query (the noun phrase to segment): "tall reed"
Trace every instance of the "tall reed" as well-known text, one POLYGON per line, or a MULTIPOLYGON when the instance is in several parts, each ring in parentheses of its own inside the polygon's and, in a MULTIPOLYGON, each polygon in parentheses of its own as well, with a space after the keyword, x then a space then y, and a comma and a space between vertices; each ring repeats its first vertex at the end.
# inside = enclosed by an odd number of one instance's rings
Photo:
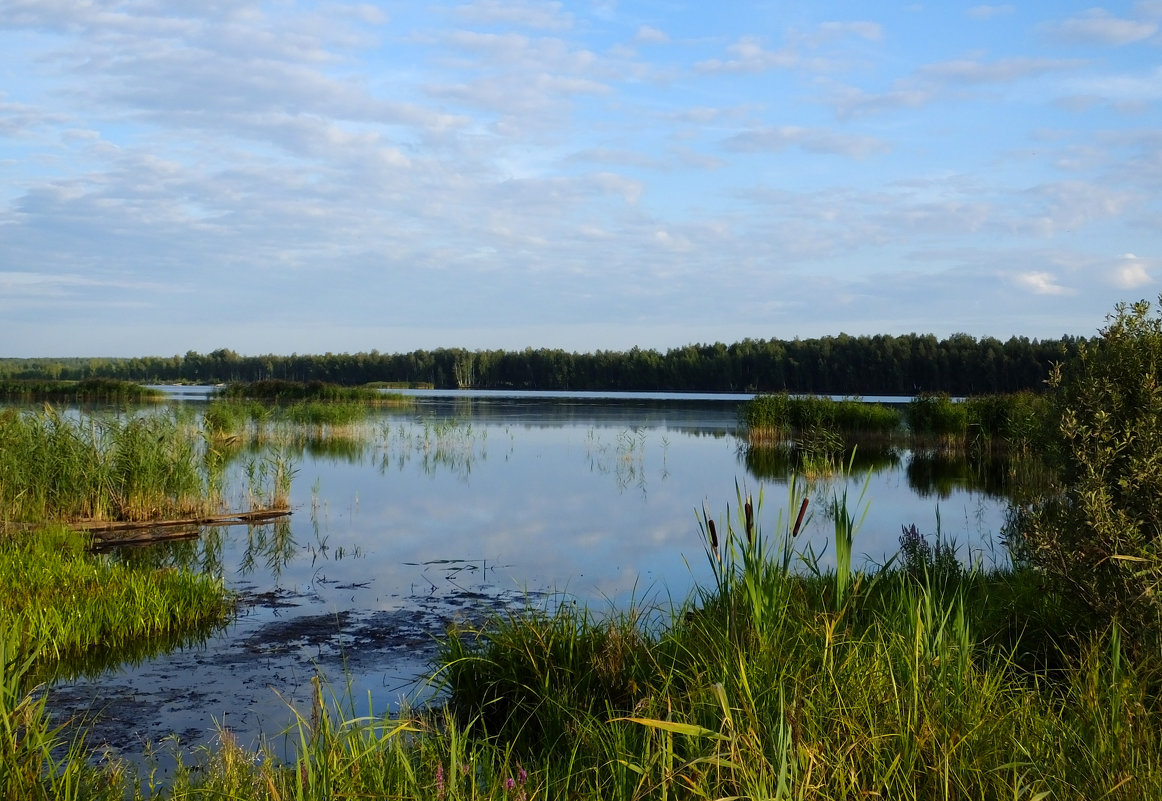
POLYGON ((39 413, 8 410, 0 414, 0 519, 14 521, 103 519, 146 520, 161 517, 203 514, 217 507, 218 490, 199 469, 198 441, 169 410, 136 416, 105 414, 65 414, 48 405, 39 413))

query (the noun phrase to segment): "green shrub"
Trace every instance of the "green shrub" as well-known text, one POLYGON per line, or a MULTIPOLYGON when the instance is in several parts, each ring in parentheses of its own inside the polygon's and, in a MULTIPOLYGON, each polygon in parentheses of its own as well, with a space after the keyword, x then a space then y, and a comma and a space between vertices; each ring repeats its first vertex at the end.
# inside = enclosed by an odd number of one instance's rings
POLYGON ((1014 527, 1022 553, 1045 573, 1066 598, 1097 627, 1117 618, 1139 645, 1162 632, 1162 400, 1162 320, 1145 300, 1131 305, 1119 304, 1094 344, 1080 344, 1076 359, 1055 367, 1050 376, 1058 424, 1054 451, 1061 481, 1060 488, 1016 515, 1014 527))
POLYGON ((966 433, 968 420, 967 409, 964 404, 955 402, 946 394, 934 394, 926 393, 917 396, 908 404, 905 414, 906 421, 914 437, 931 437, 942 439, 962 440, 966 433))

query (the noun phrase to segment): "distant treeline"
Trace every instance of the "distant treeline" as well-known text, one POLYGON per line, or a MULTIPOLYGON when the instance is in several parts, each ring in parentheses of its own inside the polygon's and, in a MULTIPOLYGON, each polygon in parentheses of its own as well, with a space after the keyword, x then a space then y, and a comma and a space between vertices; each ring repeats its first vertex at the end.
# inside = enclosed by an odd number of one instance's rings
POLYGON ((1075 337, 1039 341, 1017 336, 1005 341, 959 334, 941 340, 932 335, 841 336, 789 340, 746 340, 733 344, 696 344, 664 351, 638 349, 579 353, 555 349, 526 349, 522 351, 443 349, 393 354, 379 353, 242 356, 230 349, 168 357, 28 359, 0 359, 0 378, 70 379, 113 378, 144 382, 213 383, 277 379, 357 385, 380 382, 450 388, 548 390, 697 391, 750 392, 765 391, 849 395, 909 395, 919 392, 943 392, 961 396, 1041 389, 1051 364, 1072 356, 1081 340, 1075 337))

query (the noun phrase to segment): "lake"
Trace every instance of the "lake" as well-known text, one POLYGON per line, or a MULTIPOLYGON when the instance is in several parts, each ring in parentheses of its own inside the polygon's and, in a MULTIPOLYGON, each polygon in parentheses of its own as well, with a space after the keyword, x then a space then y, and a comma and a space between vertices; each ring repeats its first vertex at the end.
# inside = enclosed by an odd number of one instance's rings
MULTIPOLYGON (((297 470, 292 487, 293 515, 282 525, 212 529, 196 544, 175 548, 181 559, 217 570, 242 599, 238 618, 223 630, 173 652, 51 688, 50 704, 61 714, 93 709, 102 715, 90 736, 129 756, 172 733, 184 748, 211 742, 221 726, 247 744, 262 736, 277 742, 297 710, 309 709, 312 677, 319 671, 339 694, 349 687, 357 712, 384 712, 428 697, 422 681, 437 638, 451 621, 477 621, 497 611, 575 602, 596 611, 681 601, 710 574, 696 513, 704 508, 719 522, 736 506, 737 491, 765 497, 757 521, 769 535, 787 502, 787 477, 781 465, 749 456, 736 430, 738 408, 747 395, 446 392, 414 392, 415 407, 377 410, 358 441, 306 443, 290 452, 297 470)), ((856 537, 855 554, 877 564, 896 551, 901 526, 914 524, 926 535, 937 530, 960 543, 962 559, 1003 560, 997 538, 1007 507, 1002 491, 976 488, 961 465, 903 450, 876 460, 873 474, 814 481, 809 488, 812 516, 799 539, 829 563, 832 555, 825 504, 846 487, 853 502, 866 482, 867 515, 856 537)), ((205 404, 207 388, 170 388, 171 404, 205 404)))

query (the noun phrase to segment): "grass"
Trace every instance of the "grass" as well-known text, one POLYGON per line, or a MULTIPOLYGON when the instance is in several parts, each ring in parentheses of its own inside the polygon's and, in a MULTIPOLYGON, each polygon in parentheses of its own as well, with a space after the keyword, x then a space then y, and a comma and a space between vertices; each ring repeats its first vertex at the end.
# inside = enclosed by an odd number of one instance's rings
POLYGON ((243 383, 230 384, 216 391, 215 397, 233 400, 259 400, 281 402, 308 401, 323 402, 356 402, 377 405, 405 405, 411 403, 411 399, 399 393, 384 392, 375 387, 352 387, 318 381, 300 382, 273 379, 243 383))
POLYGON ((234 607, 219 578, 172 569, 136 569, 109 556, 90 555, 86 537, 61 526, 47 526, 38 530, 0 537, 0 619, 19 621, 24 637, 41 644, 44 659, 82 663, 93 651, 121 651, 143 640, 160 640, 222 623, 234 607))
POLYGON ((865 402, 857 398, 837 400, 818 396, 793 396, 787 393, 760 394, 740 408, 740 419, 752 444, 773 443, 795 438, 804 439, 833 436, 840 440, 840 448, 844 439, 855 438, 865 441, 878 438, 889 441, 901 432, 902 418, 898 410, 884 404, 865 402))
POLYGON ((79 381, 25 380, 0 380, 0 398, 8 400, 66 402, 143 402, 164 400, 166 396, 163 391, 142 386, 133 382, 110 379, 88 379, 79 381))
POLYGON ((21 413, 11 409, 0 412, 0 521, 144 520, 204 514, 217 508, 220 494, 211 477, 200 465, 197 440, 173 414, 164 410, 140 416, 113 415, 67 415, 47 405, 41 413, 21 413))

